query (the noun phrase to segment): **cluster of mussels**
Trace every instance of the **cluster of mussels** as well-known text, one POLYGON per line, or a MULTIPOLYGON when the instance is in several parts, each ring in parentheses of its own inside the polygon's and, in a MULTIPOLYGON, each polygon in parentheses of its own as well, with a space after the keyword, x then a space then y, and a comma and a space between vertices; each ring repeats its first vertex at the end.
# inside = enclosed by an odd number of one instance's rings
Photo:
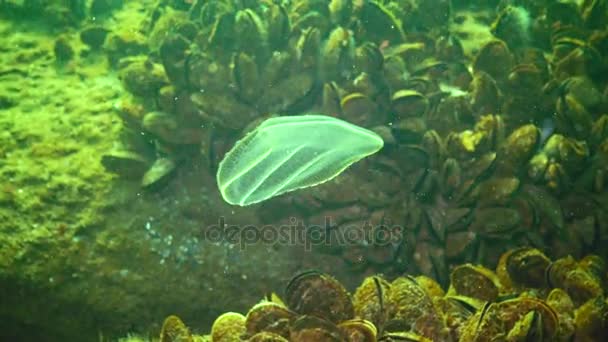
POLYGON ((179 318, 171 316, 166 319, 161 332, 161 342, 190 341, 319 341, 468 341, 605 341, 608 337, 608 302, 604 296, 607 278, 605 261, 593 254, 578 261, 568 257, 551 262, 540 250, 528 248, 510 250, 502 256, 495 272, 482 266, 467 264, 456 266, 451 273, 449 289, 445 292, 433 279, 423 276, 400 276, 390 282, 380 275, 367 277, 352 295, 334 278, 314 271, 305 272, 292 279, 285 291, 285 302, 274 294, 252 307, 245 316, 235 312, 226 313, 217 318, 212 327, 210 336, 193 336, 179 318))
POLYGON ((607 2, 505 1, 485 11, 493 38, 468 55, 455 27, 474 12, 452 6, 449 1, 423 1, 355 0, 231 1, 210 0, 193 2, 161 1, 151 12, 143 32, 148 36, 145 47, 130 34, 114 32, 106 38, 105 48, 133 99, 123 101, 116 107, 126 126, 124 137, 114 150, 103 156, 102 163, 111 171, 140 180, 145 188, 169 178, 180 162, 200 154, 213 171, 222 155, 246 129, 273 114, 287 115, 318 111, 376 131, 385 139, 385 148, 327 184, 272 200, 254 208, 265 223, 285 222, 291 217, 302 218, 308 226, 330 221, 330 234, 343 234, 354 226, 369 227, 389 226, 402 228, 400 242, 378 245, 365 240, 349 245, 330 244, 328 249, 356 267, 389 273, 406 271, 428 275, 447 285, 450 265, 466 262, 494 264, 505 250, 526 244, 551 251, 553 258, 569 254, 580 256, 608 242, 608 59, 607 2))

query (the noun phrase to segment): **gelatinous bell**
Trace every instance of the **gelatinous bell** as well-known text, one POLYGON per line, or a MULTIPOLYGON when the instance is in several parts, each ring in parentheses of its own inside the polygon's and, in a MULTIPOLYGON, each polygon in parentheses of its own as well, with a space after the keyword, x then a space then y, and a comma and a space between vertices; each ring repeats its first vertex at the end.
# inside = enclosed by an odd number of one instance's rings
POLYGON ((383 141, 380 136, 371 131, 332 117, 321 115, 302 115, 270 118, 239 140, 225 156, 219 165, 217 176, 218 187, 225 201, 234 205, 247 206, 295 190, 321 184, 334 178, 355 162, 380 150, 383 146, 383 141))

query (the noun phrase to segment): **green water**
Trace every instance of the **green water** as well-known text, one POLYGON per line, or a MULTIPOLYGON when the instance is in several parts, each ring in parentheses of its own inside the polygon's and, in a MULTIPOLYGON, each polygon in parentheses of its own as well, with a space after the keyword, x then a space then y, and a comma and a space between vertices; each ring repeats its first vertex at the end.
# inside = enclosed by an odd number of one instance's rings
MULTIPOLYGON (((178 315, 194 334, 208 334, 216 317, 229 310, 244 314, 270 291, 289 299, 284 289, 294 275, 311 268, 332 275, 352 294, 368 275, 382 273, 388 282, 404 274, 429 276, 447 291, 456 273, 473 280, 468 262, 495 271, 503 253, 528 246, 543 252, 542 266, 570 255, 576 260, 596 254, 576 264, 600 284, 589 291, 577 282, 564 286, 547 268, 541 277, 526 267, 539 264, 534 253, 508 272, 544 301, 549 289, 567 287, 576 307, 605 289, 608 228, 608 6, 605 1, 287 0, 162 0, 158 1, 84 0, 57 1, 0 0, 0 319, 1 341, 112 341, 127 337, 158 340, 164 317, 178 315), (232 149, 242 152, 246 164, 267 151, 298 151, 312 146, 319 151, 340 151, 322 164, 303 154, 292 167, 310 166, 322 176, 263 194, 257 192, 265 181, 280 182, 272 176, 237 177, 238 191, 222 195, 222 161, 232 149), (239 141, 271 116, 296 121, 314 112, 349 124, 290 131, 281 127, 257 149, 239 150, 239 141), (373 131, 373 140, 359 140, 361 133, 373 131)), ((604 335, 583 335, 581 327, 575 338, 601 341, 604 335)), ((532 326, 536 316, 531 314, 519 325, 532 326)), ((513 296, 501 282, 501 296, 513 296)))

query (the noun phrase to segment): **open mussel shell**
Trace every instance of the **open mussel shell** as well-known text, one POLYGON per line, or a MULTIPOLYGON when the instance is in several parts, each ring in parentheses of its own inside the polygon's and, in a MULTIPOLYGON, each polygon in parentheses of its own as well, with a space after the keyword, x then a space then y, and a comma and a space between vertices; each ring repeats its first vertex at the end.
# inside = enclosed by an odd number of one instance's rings
POLYGON ((342 284, 335 279, 327 275, 322 274, 316 271, 308 271, 300 274, 293 278, 285 290, 286 305, 292 310, 302 315, 309 315, 319 317, 335 323, 350 319, 354 317, 354 308, 349 294, 342 284))
POLYGON ((546 279, 545 274, 551 262, 542 252, 537 249, 531 248, 519 248, 521 249, 510 250, 504 260, 505 264, 505 268, 508 274, 509 278, 513 284, 533 288, 541 288, 546 286, 546 279))
POLYGON ((394 93, 391 98, 392 106, 395 113, 399 118, 414 117, 419 117, 423 115, 428 111, 429 105, 428 99, 422 94, 414 90, 406 89, 401 89, 394 93))
POLYGON ((450 278, 450 284, 451 284, 449 292, 464 296, 475 298, 485 301, 493 301, 497 299, 500 289, 500 284, 498 279, 492 271, 484 267, 470 264, 465 264, 456 267, 452 272, 450 278))
POLYGON ((519 319, 517 321, 507 334, 507 340, 519 341, 522 340, 543 340, 542 335, 542 319, 540 315, 537 311, 530 311, 523 316, 519 319))
POLYGON ((251 336, 263 331, 271 332, 282 336, 286 338, 289 337, 289 327, 291 323, 296 317, 296 313, 288 309, 284 306, 278 303, 268 301, 264 301, 252 307, 247 314, 245 323, 247 334, 251 336))
POLYGON ((343 98, 340 103, 342 111, 342 117, 347 121, 360 126, 368 127, 374 124, 378 124, 381 122, 376 117, 378 116, 376 103, 372 99, 361 93, 351 93, 343 98))

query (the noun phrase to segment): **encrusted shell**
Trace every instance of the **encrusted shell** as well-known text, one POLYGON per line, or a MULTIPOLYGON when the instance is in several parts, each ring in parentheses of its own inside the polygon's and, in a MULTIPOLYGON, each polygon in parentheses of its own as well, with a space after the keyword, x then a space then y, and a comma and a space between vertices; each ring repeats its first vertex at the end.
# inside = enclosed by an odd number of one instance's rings
POLYGON ((500 284, 498 279, 492 271, 484 267, 470 264, 464 264, 456 267, 452 272, 450 277, 451 283, 450 289, 447 293, 454 293, 459 295, 471 297, 486 301, 494 301, 498 296, 500 288, 500 284))
POLYGON ((218 317, 213 324, 211 330, 211 337, 213 342, 224 342, 240 340, 246 331, 245 323, 246 319, 242 314, 233 312, 227 312, 218 317))
POLYGON ((546 286, 546 281, 545 276, 547 269, 551 262, 542 252, 537 249, 529 248, 521 248, 512 251, 506 258, 506 270, 511 281, 515 284, 533 288, 540 288, 546 286))
POLYGON ((263 301, 252 307, 247 314, 245 323, 247 334, 252 336, 259 332, 266 331, 278 334, 284 337, 289 337, 289 326, 291 321, 295 319, 296 314, 280 304, 268 301, 263 301))
POLYGON ((547 271, 547 280, 550 286, 561 288, 567 291, 575 303, 580 304, 592 298, 602 295, 603 291, 599 282, 594 276, 578 265, 579 264, 570 256, 556 260, 550 265, 547 271))
POLYGON ((250 337, 247 341, 250 342, 288 342, 290 341, 286 338, 280 335, 271 332, 263 331, 262 331, 250 337))
POLYGON ((405 331, 412 331, 426 337, 434 339, 439 339, 446 338, 445 334, 447 331, 445 323, 441 318, 431 298, 423 288, 410 276, 402 276, 394 280, 391 284, 388 296, 389 302, 389 321, 384 330, 392 332, 405 331))
POLYGON ((375 342, 377 339, 378 332, 374 324, 366 320, 362 319, 352 319, 347 321, 341 322, 338 326, 343 333, 346 337, 348 341, 365 342, 375 342))
POLYGON ((575 315, 575 325, 576 327, 575 340, 588 341, 604 341, 608 339, 608 331, 605 326, 608 322, 608 303, 603 296, 598 296, 587 301, 576 310, 575 315))
POLYGON ((354 310, 350 295, 340 282, 333 278, 327 275, 321 274, 315 271, 309 271, 300 274, 293 278, 286 288, 285 302, 291 310, 303 315, 310 315, 326 319, 332 322, 339 322, 354 318, 354 310))
POLYGON ((353 303, 356 316, 369 321, 381 329, 388 318, 388 311, 387 307, 388 303, 388 294, 390 286, 390 283, 380 276, 366 277, 362 284, 358 287, 353 296, 353 303))
POLYGON ((345 340, 345 337, 342 331, 333 323, 318 317, 305 315, 299 317, 292 325, 289 340, 295 342, 322 341, 333 342, 340 342, 345 340))
POLYGON ((575 309, 574 304, 568 294, 562 289, 557 288, 550 291, 546 299, 546 303, 556 312, 559 321, 558 330, 556 336, 558 339, 563 341, 568 340, 572 337, 575 331, 574 313, 575 309))

